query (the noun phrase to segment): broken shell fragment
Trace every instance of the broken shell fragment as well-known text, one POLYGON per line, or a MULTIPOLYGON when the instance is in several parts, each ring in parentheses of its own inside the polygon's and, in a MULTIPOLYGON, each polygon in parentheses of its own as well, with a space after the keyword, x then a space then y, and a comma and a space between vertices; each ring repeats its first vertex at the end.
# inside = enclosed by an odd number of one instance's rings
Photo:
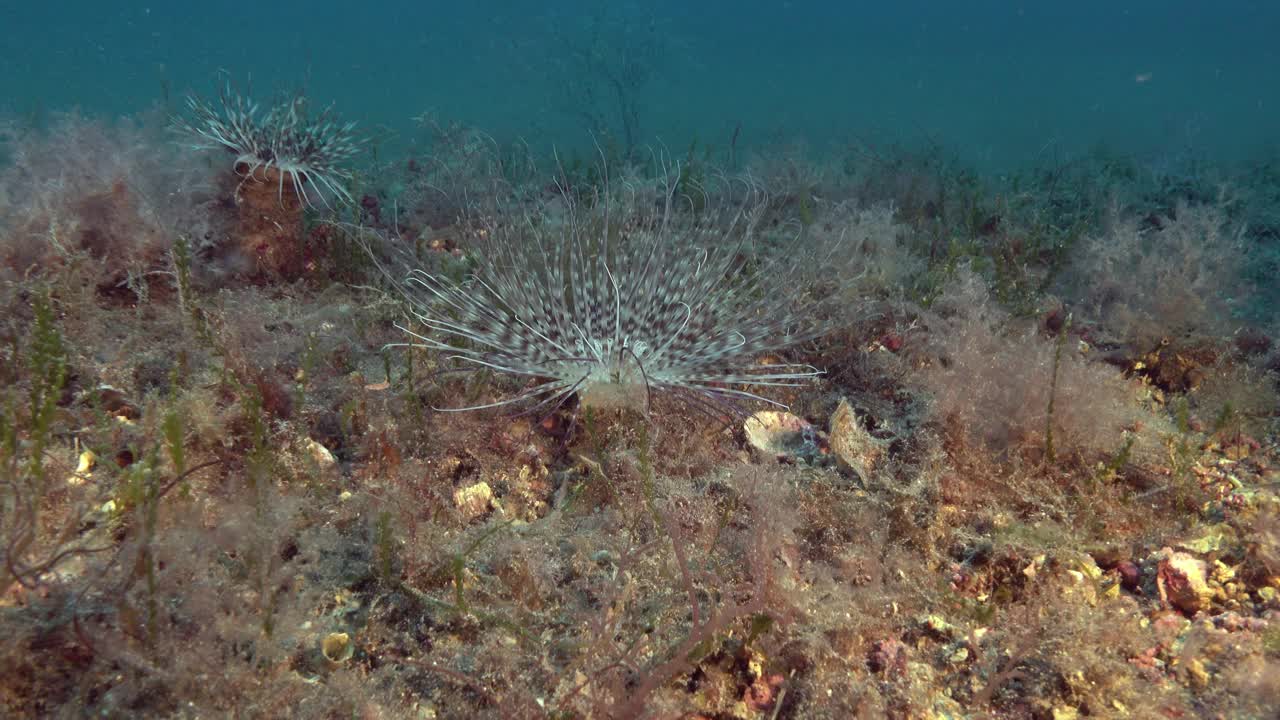
POLYGON ((321 640, 321 653, 329 663, 336 665, 342 663, 351 658, 354 652, 354 645, 347 633, 330 633, 321 640))
POLYGON ((77 486, 84 484, 89 478, 96 465, 96 454, 91 450, 85 450, 79 455, 77 467, 73 475, 67 478, 66 482, 70 485, 77 486))
POLYGON ((885 451, 887 443, 872 436, 846 399, 841 399, 838 408, 831 418, 829 438, 832 452, 841 466, 856 473, 864 482, 868 480, 885 451))
POLYGON ((812 462, 825 453, 825 447, 819 432, 813 425, 801 418, 790 413, 781 411, 761 411, 753 414, 745 422, 743 428, 748 442, 752 448, 769 457, 784 461, 801 461, 812 462))
POLYGON ((77 474, 86 474, 92 471, 96 463, 96 454, 91 450, 85 450, 80 454, 76 471, 77 474))

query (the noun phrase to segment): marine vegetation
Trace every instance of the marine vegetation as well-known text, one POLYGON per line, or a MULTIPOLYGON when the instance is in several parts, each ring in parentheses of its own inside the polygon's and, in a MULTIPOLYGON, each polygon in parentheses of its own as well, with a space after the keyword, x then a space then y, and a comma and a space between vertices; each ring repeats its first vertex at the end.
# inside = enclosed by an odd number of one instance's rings
POLYGON ((114 125, 71 114, 45 127, 10 122, 0 139, 0 471, 0 717, 824 720, 962 718, 1271 718, 1280 689, 1280 334, 1265 273, 1275 268, 1279 192, 1248 178, 1280 176, 1278 169, 1229 174, 1258 199, 1238 206, 1229 194, 1170 192, 1094 157, 1015 179, 972 173, 942 148, 836 152, 827 164, 793 147, 744 146, 732 163, 750 175, 719 175, 715 153, 688 153, 694 168, 601 153, 609 167, 535 172, 558 156, 449 121, 411 157, 367 159, 358 196, 336 163, 356 160, 349 125, 305 119, 301 100, 266 111, 228 90, 214 104, 192 101, 187 139, 234 156, 233 168, 177 147, 146 117, 114 125))

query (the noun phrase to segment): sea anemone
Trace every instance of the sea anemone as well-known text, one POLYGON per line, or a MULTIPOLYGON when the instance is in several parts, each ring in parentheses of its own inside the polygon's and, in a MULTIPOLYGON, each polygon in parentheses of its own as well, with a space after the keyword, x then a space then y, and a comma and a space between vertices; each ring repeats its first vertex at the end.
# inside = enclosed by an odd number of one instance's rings
MULTIPOLYGON (((413 337, 411 343, 443 352, 462 369, 485 370, 537 379, 532 386, 506 399, 450 410, 477 410, 536 400, 533 408, 558 407, 576 393, 584 406, 647 408, 652 392, 672 393, 703 407, 733 410, 744 399, 780 404, 755 392, 762 387, 799 385, 821 373, 812 366, 761 359, 819 335, 829 327, 820 307, 838 296, 813 293, 799 278, 821 260, 813 253, 796 253, 795 243, 782 251, 754 252, 757 224, 765 205, 757 192, 724 211, 679 211, 682 198, 673 182, 657 194, 633 193, 632 213, 605 198, 588 205, 563 195, 560 216, 544 210, 512 225, 491 224, 471 275, 459 282, 443 274, 419 269, 409 272, 406 285, 417 327, 403 329, 413 337)), ((705 198, 686 204, 703 209, 705 198)))
POLYGON ((354 199, 345 185, 352 180, 352 174, 341 166, 357 154, 364 143, 354 132, 354 123, 338 123, 329 107, 313 118, 306 111, 306 98, 300 95, 278 103, 261 115, 257 104, 233 90, 229 83, 223 86, 216 105, 193 95, 187 99, 191 117, 176 117, 172 127, 190 141, 194 149, 224 149, 235 155, 233 167, 238 179, 233 194, 238 213, 236 234, 242 253, 253 261, 257 270, 288 278, 297 277, 309 267, 302 232, 303 207, 315 208, 313 197, 330 208, 326 194, 350 204, 354 199), (293 192, 284 191, 287 183, 293 192))
POLYGON ((278 198, 283 202, 284 186, 287 179, 298 199, 313 208, 312 194, 327 206, 323 190, 349 203, 353 199, 345 185, 353 176, 341 166, 358 154, 363 143, 355 133, 355 122, 341 123, 334 118, 331 105, 313 118, 306 111, 307 98, 301 94, 279 102, 259 118, 259 104, 238 93, 227 83, 220 89, 217 106, 195 95, 189 96, 186 101, 193 118, 176 117, 173 128, 193 141, 193 149, 226 149, 235 155, 234 168, 246 181, 264 181, 268 176, 276 182, 278 198), (309 193, 308 186, 317 189, 309 193))

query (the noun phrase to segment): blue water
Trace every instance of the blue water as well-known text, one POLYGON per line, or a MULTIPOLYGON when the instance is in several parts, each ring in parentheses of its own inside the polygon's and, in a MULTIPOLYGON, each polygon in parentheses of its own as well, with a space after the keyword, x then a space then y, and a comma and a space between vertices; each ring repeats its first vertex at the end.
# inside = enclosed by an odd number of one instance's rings
POLYGON ((427 112, 542 147, 579 145, 591 131, 569 89, 583 82, 583 68, 565 61, 596 27, 604 46, 634 45, 649 78, 632 91, 638 109, 637 141, 684 148, 692 140, 725 146, 737 128, 741 147, 802 139, 814 150, 859 141, 937 142, 977 166, 997 170, 1104 146, 1127 153, 1158 156, 1190 152, 1221 159, 1240 158, 1275 141, 1280 103, 1280 3, 1259 1, 1023 2, 759 2, 663 0, 632 4, 589 2, 386 2, 148 3, 68 0, 43 4, 8 0, 0 16, 0 112, 37 118, 75 107, 90 115, 129 115, 193 91, 211 93, 220 71, 267 91, 298 87, 362 125, 411 134, 413 117, 427 112))

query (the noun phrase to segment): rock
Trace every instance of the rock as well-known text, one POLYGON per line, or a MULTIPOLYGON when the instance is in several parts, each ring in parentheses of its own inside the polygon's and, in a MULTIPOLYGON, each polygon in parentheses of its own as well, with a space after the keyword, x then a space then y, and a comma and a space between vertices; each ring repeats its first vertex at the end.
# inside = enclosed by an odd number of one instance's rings
POLYGON ((908 647, 899 640, 891 638, 884 640, 878 641, 873 647, 867 658, 868 666, 872 672, 896 675, 905 672, 908 656, 908 647))
POLYGON ((1147 376, 1153 385, 1167 392, 1183 392, 1193 390, 1201 384, 1206 376, 1205 367, 1212 367, 1217 361, 1217 352, 1211 345, 1205 344, 1190 346, 1173 346, 1166 339, 1156 347, 1133 362, 1130 371, 1147 376))
POLYGON ((886 450, 886 443, 871 436, 857 416, 847 400, 842 399, 830 422, 829 440, 832 452, 841 466, 854 472, 864 481, 868 480, 886 450))
POLYGON ((130 401, 121 390, 111 386, 102 384, 94 392, 97 406, 104 411, 122 421, 134 421, 141 418, 141 411, 136 404, 130 401))
POLYGON ((941 616, 936 614, 929 614, 918 618, 917 623, 927 635, 937 640, 944 641, 948 641, 952 640, 958 636, 958 629, 941 616))
POLYGON ((1119 576, 1122 586, 1127 590, 1131 592, 1136 592, 1139 590, 1141 581, 1141 572, 1137 565, 1131 561, 1125 560, 1119 563, 1115 566, 1115 570, 1119 576))
POLYGON ((747 708, 757 713, 763 713, 772 709, 785 682, 785 677, 777 673, 766 676, 759 676, 744 692, 743 701, 747 708))
POLYGON ((1208 564, 1188 553, 1177 552, 1167 547, 1160 551, 1156 580, 1161 600, 1190 616, 1209 607, 1214 594, 1208 582, 1208 564))
POLYGON ((1205 689, 1210 685, 1211 677, 1200 658, 1192 658, 1185 665, 1192 687, 1198 689, 1205 689))
POLYGON ((322 444, 313 439, 308 438, 305 444, 305 449, 308 455, 316 464, 321 469, 326 469, 336 464, 336 459, 330 450, 322 444))

